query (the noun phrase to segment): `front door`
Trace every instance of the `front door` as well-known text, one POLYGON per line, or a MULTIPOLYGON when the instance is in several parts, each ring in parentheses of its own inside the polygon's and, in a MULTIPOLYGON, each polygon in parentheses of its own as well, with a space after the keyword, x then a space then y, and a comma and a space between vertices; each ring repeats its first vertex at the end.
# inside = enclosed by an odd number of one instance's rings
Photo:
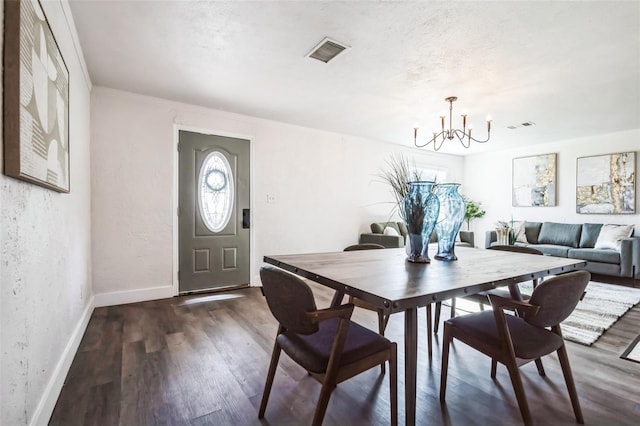
POLYGON ((249 222, 250 192, 249 179, 250 161, 248 140, 183 131, 179 131, 179 221, 179 293, 186 293, 249 285, 250 279, 250 239, 249 222))

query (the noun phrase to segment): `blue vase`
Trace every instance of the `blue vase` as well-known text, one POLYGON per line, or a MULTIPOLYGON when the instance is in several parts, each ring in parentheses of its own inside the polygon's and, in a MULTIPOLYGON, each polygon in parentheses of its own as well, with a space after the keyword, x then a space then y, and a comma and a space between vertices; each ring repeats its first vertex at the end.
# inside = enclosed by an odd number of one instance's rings
POLYGON ((409 262, 420 263, 429 263, 428 248, 429 241, 438 217, 439 209, 439 203, 438 199, 432 191, 434 184, 432 181, 418 181, 414 182, 409 182, 409 191, 403 201, 403 214, 405 222, 407 226, 409 241, 409 251, 407 259, 409 262))
POLYGON ((446 183, 436 185, 435 194, 439 200, 440 206, 439 216, 435 228, 438 241, 438 251, 435 258, 439 260, 446 260, 448 261, 457 260, 454 250, 456 237, 464 220, 466 209, 466 204, 463 197, 458 191, 460 184, 454 183, 446 183))

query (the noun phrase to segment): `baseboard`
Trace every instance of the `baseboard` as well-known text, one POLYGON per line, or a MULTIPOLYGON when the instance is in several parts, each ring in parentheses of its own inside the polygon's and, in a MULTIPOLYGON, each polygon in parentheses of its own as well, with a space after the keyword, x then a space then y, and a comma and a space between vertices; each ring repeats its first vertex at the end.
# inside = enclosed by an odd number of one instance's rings
POLYGON ((49 421, 69 370, 94 309, 94 296, 89 301, 70 337, 48 383, 29 423, 32 426, 48 425, 49 421))
POLYGON ((95 307, 111 306, 146 301, 174 297, 174 291, 173 286, 164 286, 162 287, 157 287, 122 291, 106 293, 95 294, 95 307))

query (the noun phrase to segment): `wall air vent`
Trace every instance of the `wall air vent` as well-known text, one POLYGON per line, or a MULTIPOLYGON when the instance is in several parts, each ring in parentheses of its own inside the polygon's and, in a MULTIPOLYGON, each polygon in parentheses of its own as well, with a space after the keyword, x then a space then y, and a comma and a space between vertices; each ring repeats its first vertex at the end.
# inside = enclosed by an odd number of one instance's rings
POLYGON ((342 44, 328 38, 324 39, 305 56, 327 63, 334 58, 343 51, 350 47, 342 44))
POLYGON ((527 121, 517 125, 513 125, 505 126, 509 129, 514 130, 523 127, 527 127, 534 126, 537 124, 531 121, 527 121))

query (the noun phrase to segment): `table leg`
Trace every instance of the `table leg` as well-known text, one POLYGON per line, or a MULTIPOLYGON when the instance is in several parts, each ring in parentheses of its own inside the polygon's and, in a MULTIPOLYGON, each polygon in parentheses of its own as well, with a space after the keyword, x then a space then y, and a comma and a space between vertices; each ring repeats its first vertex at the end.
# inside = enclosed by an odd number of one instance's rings
POLYGON ((406 426, 415 426, 416 402, 416 388, 417 366, 417 342, 418 336, 417 313, 417 308, 410 308, 405 311, 405 383, 406 426))
POLYGON ((337 290, 336 291, 334 295, 330 306, 333 307, 335 307, 341 305, 344 297, 344 292, 337 290))

